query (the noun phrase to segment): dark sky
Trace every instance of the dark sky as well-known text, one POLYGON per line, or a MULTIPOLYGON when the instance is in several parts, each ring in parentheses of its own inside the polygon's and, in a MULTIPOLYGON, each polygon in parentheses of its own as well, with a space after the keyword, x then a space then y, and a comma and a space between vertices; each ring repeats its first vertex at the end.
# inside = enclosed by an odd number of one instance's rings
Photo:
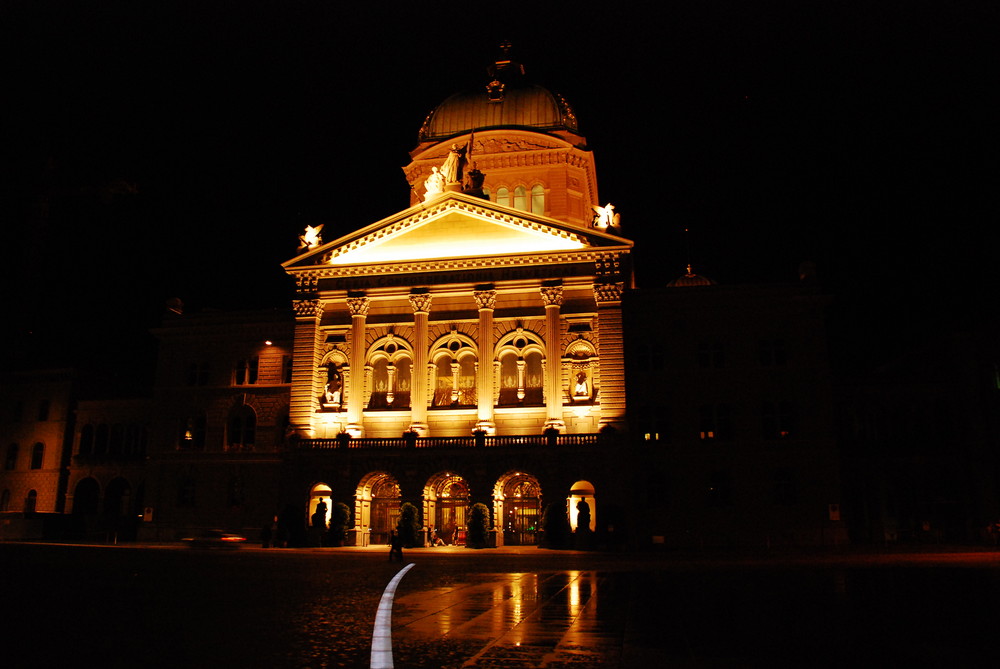
POLYGON ((323 221, 326 241, 408 206, 407 185, 401 171, 425 114, 453 91, 485 84, 485 69, 502 39, 510 39, 532 79, 567 96, 597 159, 601 199, 616 204, 627 235, 636 239, 640 285, 662 284, 682 273, 685 263, 722 283, 792 281, 801 260, 813 260, 850 323, 884 342, 915 340, 933 328, 979 326, 989 314, 998 280, 991 237, 997 218, 996 31, 1000 18, 993 2, 773 2, 615 3, 597 11, 574 6, 572 16, 537 6, 512 11, 461 2, 436 14, 414 10, 362 9, 343 3, 2 3, 0 17, 5 123, 1 181, 7 303, 14 316, 6 351, 21 351, 25 338, 57 345, 68 356, 131 349, 110 342, 133 338, 155 324, 166 297, 180 296, 191 309, 287 305, 289 284, 278 264, 293 256, 304 224, 323 221))

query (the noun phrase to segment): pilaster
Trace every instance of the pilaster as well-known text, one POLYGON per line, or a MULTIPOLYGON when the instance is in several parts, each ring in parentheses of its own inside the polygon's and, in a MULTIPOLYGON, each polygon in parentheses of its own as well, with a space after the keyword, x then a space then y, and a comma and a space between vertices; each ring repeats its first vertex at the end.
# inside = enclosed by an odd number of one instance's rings
POLYGON ((364 433, 363 420, 363 407, 365 376, 365 341, 366 319, 370 304, 370 299, 362 295, 352 295, 347 298, 347 305, 352 317, 350 355, 351 372, 349 393, 347 400, 347 414, 348 424, 346 429, 353 437, 362 437, 364 433))
POLYGON ((303 438, 315 438, 314 422, 316 399, 321 393, 317 371, 322 356, 319 325, 323 311, 323 302, 317 299, 293 300, 293 309, 296 321, 293 344, 292 382, 289 413, 290 425, 295 434, 303 438))

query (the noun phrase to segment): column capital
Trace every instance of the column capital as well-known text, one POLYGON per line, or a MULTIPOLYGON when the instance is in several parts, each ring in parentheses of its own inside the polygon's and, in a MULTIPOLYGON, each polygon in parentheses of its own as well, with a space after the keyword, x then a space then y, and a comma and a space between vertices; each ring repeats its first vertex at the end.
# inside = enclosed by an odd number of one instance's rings
POLYGON ((370 305, 369 297, 363 296, 357 297, 347 297, 347 306, 352 316, 367 316, 370 305))
POLYGON ((616 283, 595 283, 593 287, 596 301, 600 304, 612 304, 620 302, 624 289, 624 282, 618 282, 616 283))
POLYGON ((303 300, 293 300, 293 311, 296 318, 321 317, 324 305, 322 301, 317 299, 305 299, 303 300))
POLYGON ((432 299, 432 295, 425 293, 411 293, 408 298, 414 313, 429 313, 431 308, 432 299))
POLYGON ((563 303, 563 286, 541 286, 540 291, 543 302, 546 307, 551 306, 561 306, 563 303))
POLYGON ((474 292, 474 298, 477 304, 478 309, 482 310, 487 309, 491 310, 495 309, 496 299, 497 294, 495 290, 478 290, 474 292))

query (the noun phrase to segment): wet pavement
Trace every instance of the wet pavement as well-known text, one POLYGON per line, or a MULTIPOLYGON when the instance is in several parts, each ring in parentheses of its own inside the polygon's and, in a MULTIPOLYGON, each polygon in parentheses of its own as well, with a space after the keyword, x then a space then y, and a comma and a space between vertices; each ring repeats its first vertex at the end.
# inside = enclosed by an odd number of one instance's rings
POLYGON ((575 667, 850 667, 875 663, 897 666, 995 666, 993 641, 1000 618, 1000 554, 982 551, 818 552, 636 555, 561 552, 532 548, 474 551, 453 547, 406 551, 404 563, 388 562, 386 548, 195 551, 175 547, 100 547, 0 544, 0 588, 6 603, 0 610, 0 628, 12 642, 4 656, 8 667, 53 667, 70 663, 102 666, 369 667, 373 623, 383 588, 404 565, 415 564, 399 583, 392 609, 392 645, 395 668, 575 667))

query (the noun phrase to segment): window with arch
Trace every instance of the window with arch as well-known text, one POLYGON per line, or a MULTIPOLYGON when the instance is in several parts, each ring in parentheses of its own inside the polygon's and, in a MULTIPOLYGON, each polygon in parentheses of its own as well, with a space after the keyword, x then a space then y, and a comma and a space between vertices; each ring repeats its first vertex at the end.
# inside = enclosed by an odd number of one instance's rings
POLYGON ((513 208, 523 211, 529 211, 528 203, 527 192, 524 186, 518 186, 514 188, 513 208))
POLYGON ((511 206, 510 198, 510 194, 509 190, 505 187, 501 187, 497 189, 496 198, 496 203, 505 206, 511 206))
POLYGON ((44 451, 44 445, 40 442, 36 442, 33 447, 30 465, 30 469, 35 470, 42 469, 43 465, 44 451))
POLYGON ((35 513, 37 504, 37 490, 31 489, 26 496, 24 506, 24 514, 31 514, 35 513))
POLYGON ((227 427, 227 451, 252 451, 255 443, 256 431, 256 414, 252 407, 242 404, 231 412, 227 427))
POLYGON ((535 184, 531 190, 531 202, 530 211, 535 214, 545 214, 545 194, 544 187, 540 184, 535 184))
POLYGON ((497 406, 535 406, 544 404, 544 376, 543 372, 544 346, 543 340, 536 333, 521 328, 502 338, 498 351, 500 366, 499 392, 497 398, 497 406))
POLYGON ((86 424, 81 430, 79 449, 79 455, 92 455, 94 447, 95 431, 93 424, 86 424))
POLYGON ((368 410, 401 410, 409 408, 412 379, 411 351, 409 343, 399 337, 391 334, 376 341, 368 353, 368 363, 371 375, 371 390, 367 404, 368 410))
POLYGON ((16 469, 19 447, 17 443, 11 443, 7 449, 5 463, 5 470, 12 471, 16 469))
POLYGON ((433 363, 433 390, 432 407, 470 407, 478 405, 477 380, 478 353, 475 341, 467 335, 454 330, 434 342, 431 349, 431 359, 433 363))

